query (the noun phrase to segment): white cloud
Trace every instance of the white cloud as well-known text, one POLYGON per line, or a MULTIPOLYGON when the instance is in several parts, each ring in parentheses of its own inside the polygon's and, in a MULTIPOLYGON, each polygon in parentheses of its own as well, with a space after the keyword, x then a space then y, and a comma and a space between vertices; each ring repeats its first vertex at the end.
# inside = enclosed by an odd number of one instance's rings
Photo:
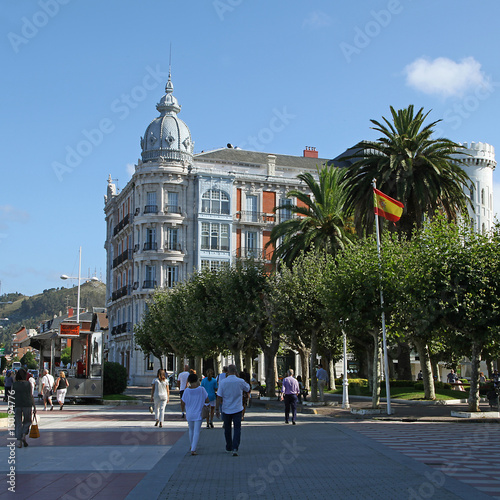
POLYGON ((309 13, 302 23, 302 27, 304 28, 317 29, 331 25, 332 20, 330 16, 322 11, 317 10, 309 13))
POLYGON ((4 229, 7 227, 7 223, 27 223, 30 217, 29 213, 23 210, 20 210, 11 205, 0 205, 0 228, 4 229))
POLYGON ((129 162, 126 166, 126 171, 129 177, 132 177, 135 171, 135 165, 130 163, 129 162))
POLYGON ((472 57, 466 57, 459 62, 443 57, 431 60, 421 57, 405 67, 406 81, 407 85, 427 94, 434 94, 446 97, 456 96, 461 97, 468 91, 480 87, 490 87, 489 80, 481 70, 481 64, 472 57))

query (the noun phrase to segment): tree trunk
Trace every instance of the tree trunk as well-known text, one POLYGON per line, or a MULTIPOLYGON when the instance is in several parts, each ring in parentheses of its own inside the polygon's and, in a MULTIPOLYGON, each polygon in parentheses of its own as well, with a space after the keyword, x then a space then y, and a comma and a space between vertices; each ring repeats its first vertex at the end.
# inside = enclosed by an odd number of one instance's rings
POLYGON ((266 396, 270 397, 274 397, 276 393, 275 363, 276 359, 276 354, 277 350, 269 348, 264 350, 263 349, 264 357, 264 368, 266 388, 266 396))
POLYGON ((335 371, 334 366, 335 364, 331 356, 330 358, 329 356, 328 369, 330 384, 330 388, 333 390, 337 389, 336 388, 335 381, 335 371))
POLYGON ((397 369, 397 378, 401 380, 412 380, 412 376, 410 356, 410 348, 407 342, 398 342, 398 353, 397 360, 398 358, 397 369))
POLYGON ((424 399, 435 400, 436 398, 435 393, 435 389, 433 375, 429 353, 427 345, 425 341, 418 340, 414 342, 420 359, 420 363, 422 371, 423 378, 424 392, 424 399))
POLYGON ((251 350, 247 350, 245 353, 245 363, 244 365, 248 373, 250 373, 250 377, 252 375, 253 369, 253 358, 251 350))
POLYGON ((471 357, 471 371, 470 392, 468 400, 468 410, 472 412, 479 412, 479 397, 480 399, 479 390, 479 376, 481 356, 482 349, 482 345, 476 342, 472 342, 471 357))
POLYGON ((298 349, 302 371, 301 372, 302 382, 307 390, 311 389, 310 388, 309 362, 310 358, 310 349, 304 348, 304 349, 298 349))
POLYGON ((237 348, 231 350, 232 353, 235 361, 235 365, 238 372, 238 374, 241 370, 243 365, 243 358, 241 349, 237 348))
POLYGON ((318 387, 316 375, 317 355, 317 335, 314 331, 311 336, 311 357, 310 355, 311 363, 311 402, 318 402, 318 387))
POLYGON ((202 376, 202 360, 201 356, 196 356, 195 359, 195 363, 194 368, 196 371, 200 380, 201 380, 202 376))
POLYGON ((176 355, 175 360, 176 360, 176 364, 175 369, 177 373, 178 374, 182 372, 184 368, 183 363, 183 357, 179 356, 181 355, 176 355))
POLYGON ((372 408, 380 408, 380 357, 381 351, 379 343, 379 338, 378 329, 371 332, 374 341, 372 375, 372 408))

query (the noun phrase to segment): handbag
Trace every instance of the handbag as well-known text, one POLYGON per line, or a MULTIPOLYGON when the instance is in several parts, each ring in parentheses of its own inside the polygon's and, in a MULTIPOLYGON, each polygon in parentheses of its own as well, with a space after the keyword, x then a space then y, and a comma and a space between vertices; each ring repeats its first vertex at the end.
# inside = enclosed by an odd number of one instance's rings
POLYGON ((208 405, 204 405, 202 409, 202 420, 209 418, 210 414, 210 406, 208 405))
POLYGON ((31 426, 29 434, 30 439, 31 438, 39 438, 40 436, 39 428, 37 422, 36 415, 36 411, 33 415, 34 419, 34 421, 31 426))

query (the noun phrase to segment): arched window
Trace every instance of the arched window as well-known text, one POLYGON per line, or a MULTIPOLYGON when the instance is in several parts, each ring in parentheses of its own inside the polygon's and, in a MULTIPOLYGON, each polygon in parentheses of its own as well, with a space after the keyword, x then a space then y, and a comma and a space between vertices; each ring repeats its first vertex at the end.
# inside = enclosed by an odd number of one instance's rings
POLYGON ((230 214, 230 201, 229 196, 226 192, 219 190, 208 190, 203 193, 202 198, 202 213, 219 214, 230 214))

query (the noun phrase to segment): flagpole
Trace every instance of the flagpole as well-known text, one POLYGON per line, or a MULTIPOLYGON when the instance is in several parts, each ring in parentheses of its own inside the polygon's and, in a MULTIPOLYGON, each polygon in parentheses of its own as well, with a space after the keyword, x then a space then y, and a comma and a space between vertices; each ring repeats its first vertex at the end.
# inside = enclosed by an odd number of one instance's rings
MULTIPOLYGON (((386 388, 387 410, 387 414, 391 415, 390 383, 389 378, 389 368, 387 348, 385 317, 384 302, 382 282, 381 250, 379 223, 379 218, 377 214, 375 214, 376 235, 377 241, 377 249, 379 262, 380 284, 380 301, 382 313, 381 314, 383 338, 384 371, 385 376, 386 388)), ((376 180, 373 178, 373 188, 376 189, 376 180)))

